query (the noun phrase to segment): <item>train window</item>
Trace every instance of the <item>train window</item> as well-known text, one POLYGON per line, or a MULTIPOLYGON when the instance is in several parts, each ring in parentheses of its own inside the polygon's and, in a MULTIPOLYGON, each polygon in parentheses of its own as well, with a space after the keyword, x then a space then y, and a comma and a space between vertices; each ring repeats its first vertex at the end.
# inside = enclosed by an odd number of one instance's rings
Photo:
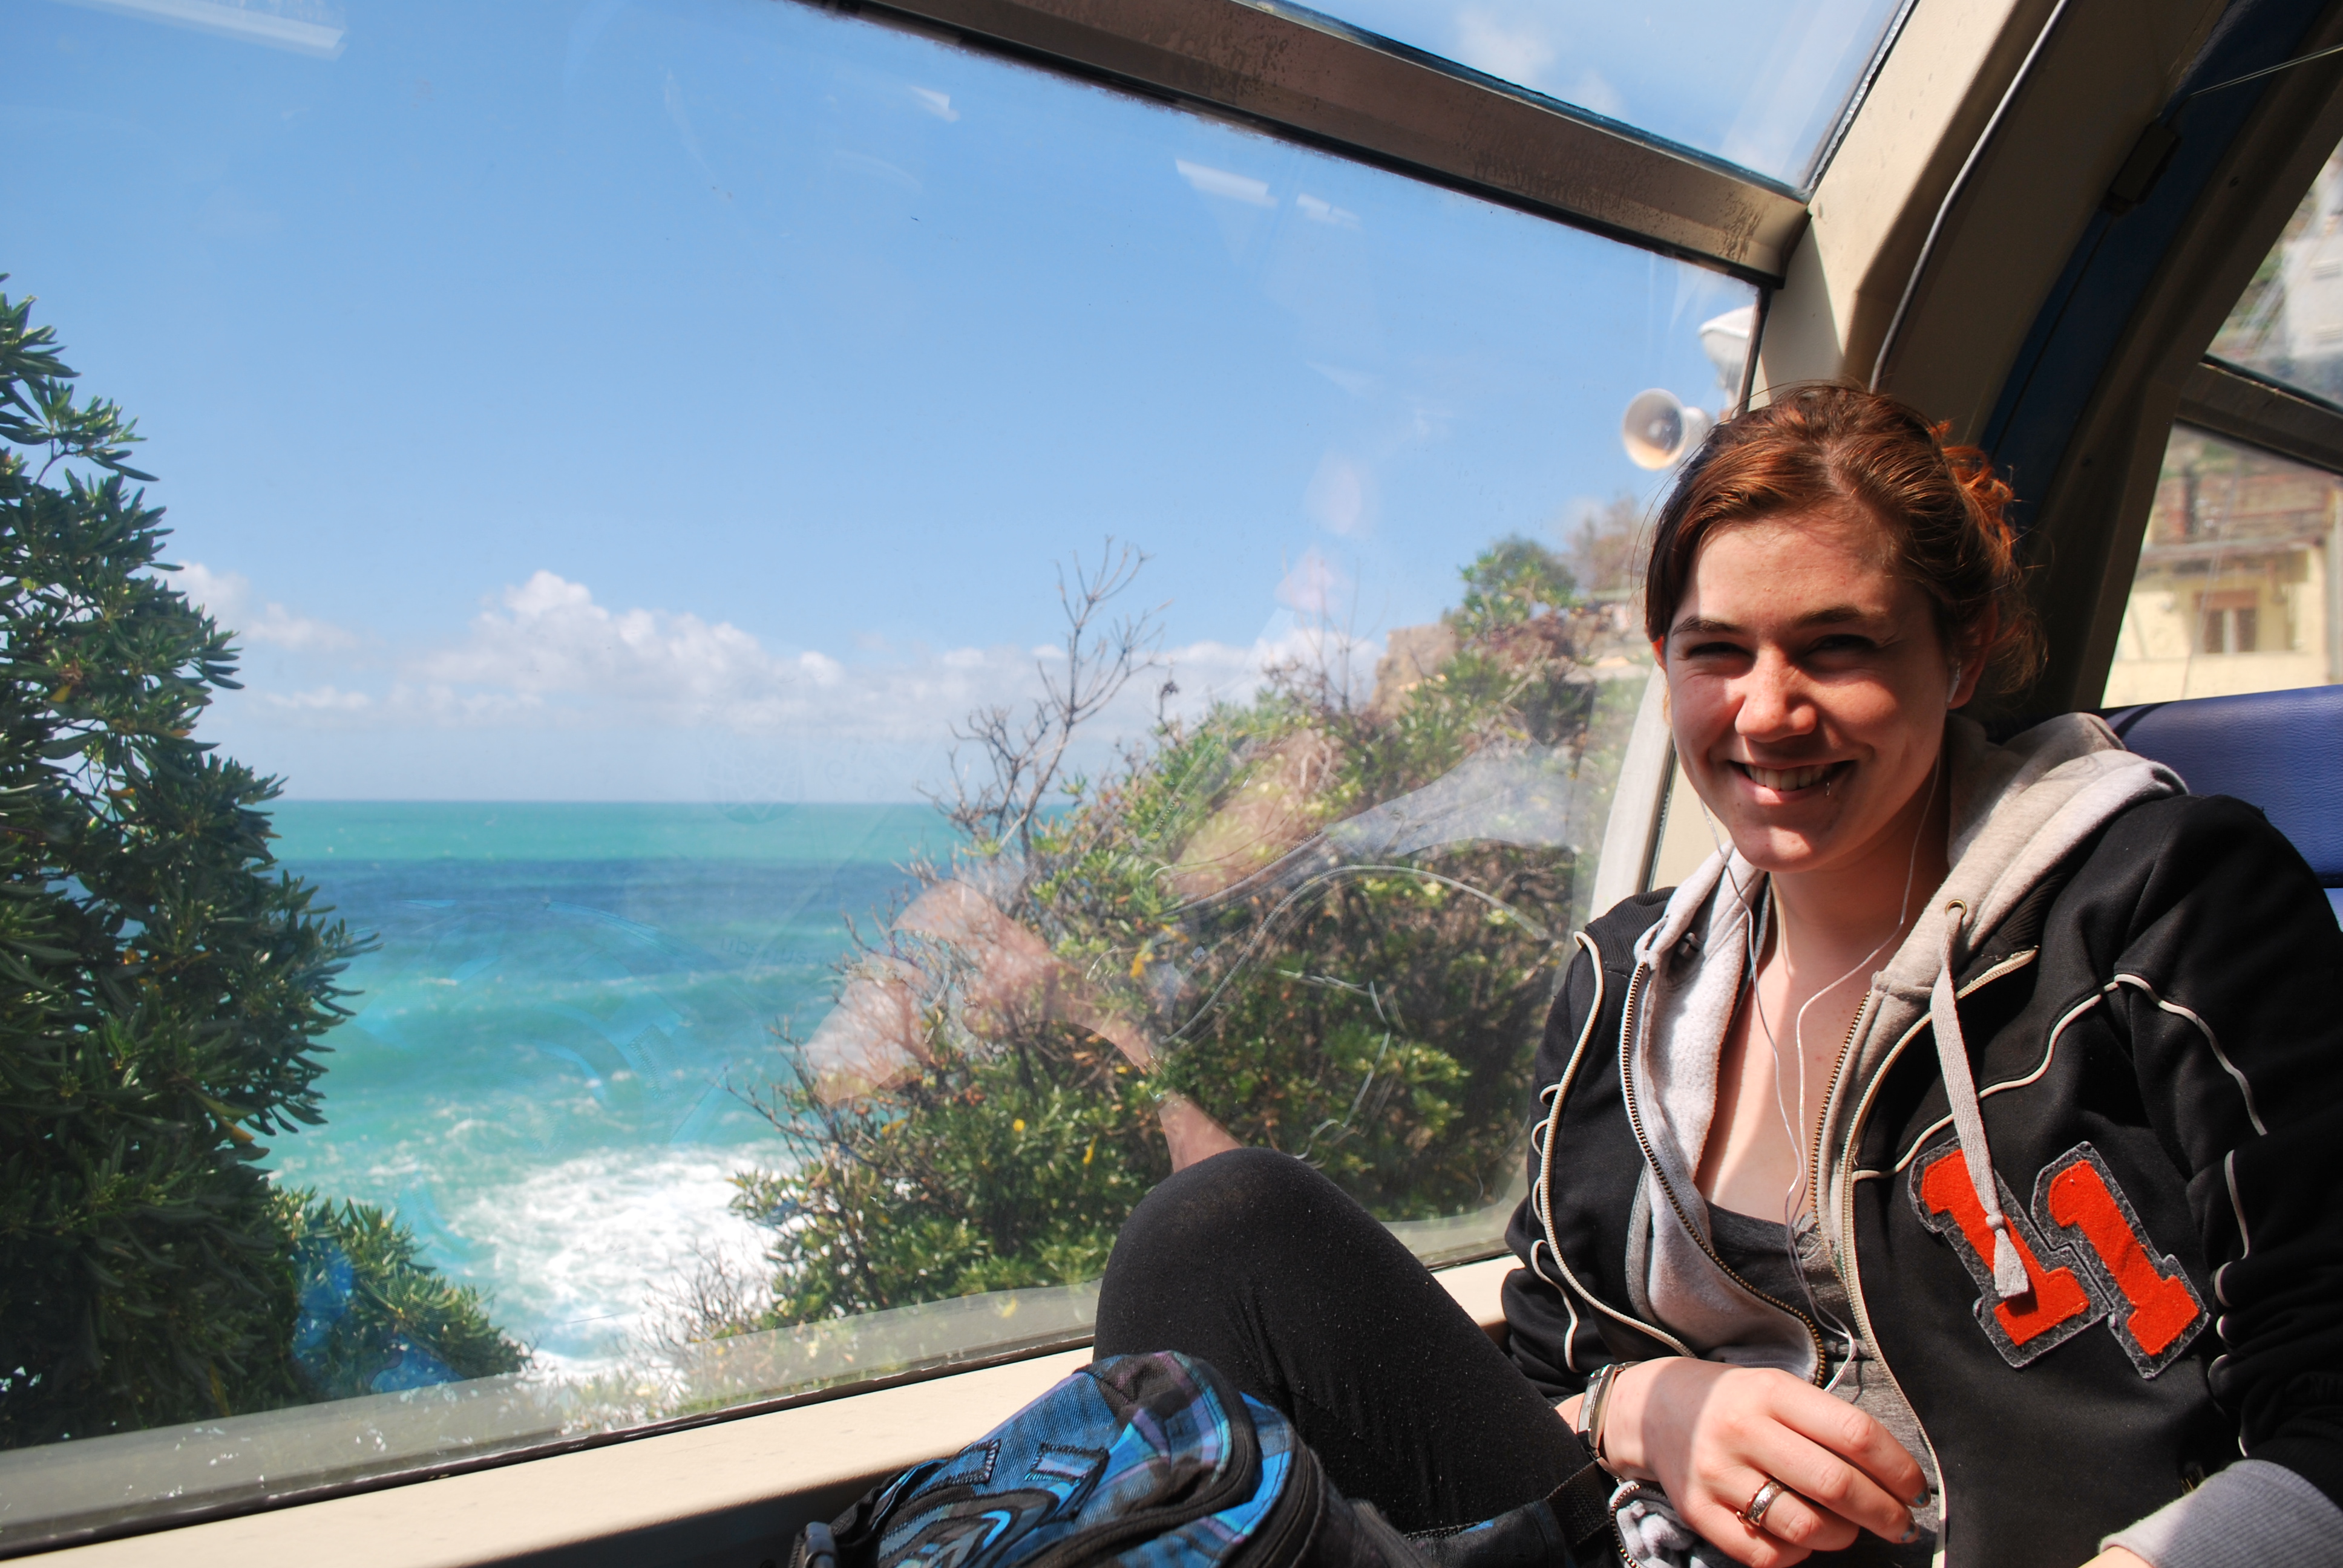
MULTIPOLYGON (((1079 1337, 1116 1225, 1173 1157, 1226 1134, 1319 1162, 1430 1258, 1490 1254, 1514 1188, 1530 1050, 1570 930, 1582 917, 1649 660, 1626 603, 1625 540, 1654 479, 1620 449, 1620 410, 1653 387, 1714 409, 1737 382, 1755 288, 1721 274, 1249 131, 809 6, 679 0, 517 8, 360 0, 113 0, 0 14, 13 82, 10 281, 87 389, 138 418, 149 502, 169 508, 163 581, 209 610, 243 652, 191 739, 282 782, 271 867, 316 890, 269 905, 314 960, 266 1000, 211 994, 282 1070, 230 1092, 136 1015, 106 1016, 114 1096, 74 1120, 24 1109, 0 1251, 0 1548, 769 1402, 796 1392, 1079 1337), (166 1214, 75 1184, 110 1158, 124 1180, 186 1182, 166 1214)), ((169 1003, 168 944, 246 940, 166 899, 133 917, 99 879, 50 871, 51 896, 169 1003)), ((9 753, 90 822, 139 823, 136 786, 9 753)), ((96 473, 10 426, 44 486, 96 473)))
POLYGON ((1668 7, 1563 5, 1552 0, 1333 0, 1324 8, 1363 28, 1727 161, 1799 189, 1811 188, 1836 131, 1899 8, 1895 0, 1783 0, 1668 7))
POLYGON ((2190 377, 2168 444, 2103 699, 2108 705, 2280 689, 2343 681, 2343 149, 2322 167, 2190 377))
POLYGON ((2213 358, 2330 402, 2343 402, 2343 149, 2328 159, 2217 334, 2208 352, 2213 358))
POLYGON ((2172 434, 2103 700, 2109 706, 2303 687, 2343 680, 2343 570, 2338 570, 2338 541, 2343 541, 2343 477, 2181 425, 2172 434))

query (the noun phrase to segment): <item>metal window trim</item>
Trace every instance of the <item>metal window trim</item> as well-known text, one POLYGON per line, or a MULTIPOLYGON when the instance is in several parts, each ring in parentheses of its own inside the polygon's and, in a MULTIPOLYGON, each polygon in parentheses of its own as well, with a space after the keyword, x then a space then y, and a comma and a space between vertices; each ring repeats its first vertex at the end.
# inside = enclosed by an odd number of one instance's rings
MULTIPOLYGON (((347 1473, 319 1480, 298 1478, 173 1504, 176 1495, 133 1500, 104 1514, 63 1519, 54 1528, 25 1531, 11 1539, 0 1539, 0 1562, 307 1506, 692 1432, 707 1428, 978 1373, 1051 1357, 1091 1343, 1091 1334, 1055 1335, 779 1396, 747 1400, 692 1414, 569 1435, 480 1447, 453 1442, 447 1451, 417 1461, 367 1469, 363 1452, 347 1473)), ((288 1408, 331 1416, 331 1402, 288 1408)), ((320 1432, 321 1442, 345 1435, 320 1432)))
POLYGON ((1797 195, 1756 175, 1277 0, 809 0, 826 8, 885 22, 1237 118, 1271 133, 1769 286, 1779 286, 1809 215, 1797 195))
MULTIPOLYGON (((10 1550, 70 1568, 235 1568, 329 1560, 343 1568, 598 1568, 612 1563, 779 1562, 802 1523, 832 1517, 858 1493, 910 1464, 945 1454, 979 1435, 1090 1358, 1039 1343, 1011 1353, 897 1379, 867 1381, 759 1408, 738 1407, 654 1429, 637 1429, 573 1444, 261 1503, 143 1519, 106 1532, 10 1550)), ((1431 1277, 1493 1337, 1503 1326, 1502 1282, 1518 1261, 1506 1252, 1485 1261, 1437 1267, 1431 1277)))
POLYGON ((1866 65, 1853 85, 1827 136, 1810 156, 1801 188, 1811 196, 1827 172, 1868 99, 1873 87, 1918 4, 1918 0, 1899 0, 1896 9, 1885 26, 1866 65))
POLYGON ((2325 470, 2343 474, 2343 408, 2209 357, 2192 368, 2184 385, 2176 418, 2177 422, 2325 470))

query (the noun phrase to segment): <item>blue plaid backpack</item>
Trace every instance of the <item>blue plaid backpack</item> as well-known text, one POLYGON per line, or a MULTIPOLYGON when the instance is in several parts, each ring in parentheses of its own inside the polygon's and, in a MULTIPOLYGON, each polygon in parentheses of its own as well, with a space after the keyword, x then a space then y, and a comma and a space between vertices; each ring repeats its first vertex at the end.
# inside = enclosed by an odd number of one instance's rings
POLYGON ((790 1558, 790 1568, 1071 1568, 1109 1563, 1174 1568, 1562 1568, 1573 1561, 1567 1544, 1609 1534, 1597 1488, 1594 1512, 1569 1506, 1570 1483, 1551 1498, 1473 1527, 1432 1539, 1403 1537, 1371 1505, 1342 1498, 1281 1412, 1236 1391, 1208 1363, 1170 1352, 1107 1359, 1074 1372, 960 1453, 912 1468, 869 1493, 830 1525, 807 1525, 790 1558))

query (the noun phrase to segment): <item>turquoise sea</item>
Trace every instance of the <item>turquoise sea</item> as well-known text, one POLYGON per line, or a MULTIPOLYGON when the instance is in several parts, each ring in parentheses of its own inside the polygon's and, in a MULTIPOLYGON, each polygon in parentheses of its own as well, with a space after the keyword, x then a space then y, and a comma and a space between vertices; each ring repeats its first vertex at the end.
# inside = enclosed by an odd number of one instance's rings
POLYGON ((650 1301, 711 1254, 753 1264, 758 1233, 726 1211, 731 1171, 779 1157, 769 1127, 728 1088, 760 1085, 780 1070, 775 1028, 809 1033, 829 1009, 834 961, 849 948, 846 920, 880 914, 909 888, 908 861, 949 849, 949 829, 920 805, 694 805, 291 801, 276 806, 279 860, 380 946, 349 969, 353 1017, 326 1036, 325 1125, 276 1139, 268 1165, 285 1181, 395 1207, 445 1271, 491 1293, 496 1318, 555 1369, 609 1366, 650 1301))

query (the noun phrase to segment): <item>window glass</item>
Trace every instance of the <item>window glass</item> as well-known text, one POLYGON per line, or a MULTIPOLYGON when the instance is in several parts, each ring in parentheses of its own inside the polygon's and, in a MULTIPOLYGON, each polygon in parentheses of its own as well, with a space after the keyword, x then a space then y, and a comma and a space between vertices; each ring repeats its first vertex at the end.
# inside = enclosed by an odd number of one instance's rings
POLYGON ((2343 401, 2343 149, 2328 160, 2211 345, 2211 356, 2330 401, 2343 401))
MULTIPOLYGON (((1083 1332, 1116 1225, 1172 1161, 1232 1137, 1312 1160, 1431 1258, 1487 1254, 1517 1190, 1534 1034, 1593 879, 1613 781, 1649 665, 1626 600, 1625 544, 1659 479, 1622 447, 1625 407, 1654 387, 1714 410, 1737 377, 1752 291, 1717 275, 1287 144, 806 6, 717 0, 477 7, 431 0, 46 0, 6 8, 10 299, 30 297, 82 389, 136 417, 171 568, 96 549, 65 579, 12 566, 12 701, 65 736, 54 754, 8 738, 8 852, 84 948, 83 1011, 4 1025, 62 1099, 0 1107, 40 1205, 0 1225, 0 1547, 739 1403, 1083 1332), (105 719, 134 666, 194 635, 156 580, 216 617, 241 661, 186 726, 105 719), (170 1216, 95 1181, 117 1156, 170 1216), (205 770, 229 760, 283 781, 279 800, 205 770), (267 1066, 226 1081, 219 1041, 267 1066)), ((65 487, 105 474, 18 431, 18 477, 85 531, 103 521, 65 487)))
POLYGON ((2161 477, 2104 698, 2107 706, 2308 687, 2343 679, 2343 574, 2338 574, 2338 547, 2343 522, 2343 477, 2184 427, 2176 427, 2167 447, 2161 477))
POLYGON ((1602 5, 1581 0, 1337 0, 1322 8, 1348 23, 1805 190, 1819 176, 1821 160, 1899 8, 1895 0, 1704 0, 1676 5, 1602 5))

